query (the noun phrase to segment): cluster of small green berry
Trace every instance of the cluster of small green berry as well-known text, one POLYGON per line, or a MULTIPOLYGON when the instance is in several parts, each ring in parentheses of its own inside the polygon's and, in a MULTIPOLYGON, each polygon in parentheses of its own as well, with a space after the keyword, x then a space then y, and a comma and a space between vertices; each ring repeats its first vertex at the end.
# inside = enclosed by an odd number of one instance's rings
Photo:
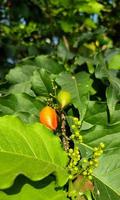
POLYGON ((69 178, 70 179, 74 179, 72 178, 76 175, 74 174, 77 174, 79 170, 77 164, 78 166, 78 164, 80 160, 80 153, 78 147, 75 147, 74 150, 71 148, 69 150, 68 154, 70 158, 70 161, 68 167, 70 173, 69 178))
POLYGON ((82 174, 87 177, 88 177, 89 180, 92 180, 92 175, 93 171, 97 166, 98 168, 99 158, 101 155, 102 155, 104 147, 105 147, 104 143, 100 143, 99 146, 94 148, 93 150, 93 154, 91 158, 87 159, 83 159, 82 162, 82 170, 83 168, 82 174))
POLYGON ((79 118, 75 117, 73 119, 74 124, 71 126, 72 130, 72 136, 71 134, 70 139, 72 139, 74 141, 75 140, 79 142, 80 143, 84 142, 83 141, 81 134, 80 136, 80 131, 81 121, 77 119, 79 118))

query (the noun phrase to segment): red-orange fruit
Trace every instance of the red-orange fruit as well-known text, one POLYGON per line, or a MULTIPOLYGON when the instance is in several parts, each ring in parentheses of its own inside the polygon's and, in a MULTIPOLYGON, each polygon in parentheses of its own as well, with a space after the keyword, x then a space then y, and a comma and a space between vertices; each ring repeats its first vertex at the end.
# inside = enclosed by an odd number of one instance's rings
POLYGON ((49 106, 47 106, 43 108, 40 112, 40 122, 52 130, 56 130, 58 124, 58 120, 56 111, 51 107, 49 106))

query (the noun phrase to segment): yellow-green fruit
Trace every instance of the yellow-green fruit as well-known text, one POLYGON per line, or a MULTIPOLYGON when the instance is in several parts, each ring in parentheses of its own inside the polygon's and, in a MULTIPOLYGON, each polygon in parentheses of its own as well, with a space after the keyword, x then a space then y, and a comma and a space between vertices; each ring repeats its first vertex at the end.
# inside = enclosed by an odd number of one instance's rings
POLYGON ((58 93, 58 94, 57 98, 59 102, 60 103, 62 108, 69 104, 70 104, 71 100, 71 95, 68 91, 62 90, 58 93))

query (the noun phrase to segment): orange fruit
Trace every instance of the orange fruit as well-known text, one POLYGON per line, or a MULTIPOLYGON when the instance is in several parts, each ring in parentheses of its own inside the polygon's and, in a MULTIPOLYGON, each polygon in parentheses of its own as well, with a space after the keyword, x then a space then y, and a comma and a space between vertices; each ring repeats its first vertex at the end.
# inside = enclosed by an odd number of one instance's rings
POLYGON ((58 119, 57 114, 55 110, 56 109, 51 108, 53 107, 47 106, 43 108, 40 112, 40 122, 46 126, 47 127, 51 129, 52 130, 56 130, 56 129, 58 125, 58 119))

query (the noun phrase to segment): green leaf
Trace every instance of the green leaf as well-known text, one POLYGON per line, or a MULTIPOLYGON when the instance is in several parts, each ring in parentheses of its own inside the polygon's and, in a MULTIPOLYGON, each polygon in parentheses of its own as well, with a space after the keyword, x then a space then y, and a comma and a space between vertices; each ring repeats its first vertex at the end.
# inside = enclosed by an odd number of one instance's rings
POLYGON ((34 92, 31 88, 31 82, 30 81, 26 81, 24 82, 18 83, 10 86, 8 93, 12 94, 11 93, 13 94, 24 93, 25 93, 31 96, 35 97, 35 93, 34 92))
POLYGON ((61 146, 60 139, 56 136, 48 129, 43 125, 36 123, 32 125, 27 125, 15 117, 13 116, 5 116, 0 118, 0 172, 1 170, 0 177, 0 188, 2 189, 11 186, 14 180, 19 174, 23 174, 32 180, 41 180, 46 177, 50 174, 55 174, 58 185, 62 186, 67 182, 68 178, 67 170, 65 168, 68 161, 66 153, 63 150, 61 146))
POLYGON ((12 94, 4 97, 0 97, 0 114, 1 116, 5 115, 9 115, 13 114, 19 117, 24 121, 28 123, 35 122, 39 120, 39 111, 43 108, 44 104, 40 101, 25 94, 12 94))
POLYGON ((72 102, 75 107, 79 110, 81 119, 82 121, 86 112, 88 102, 89 98, 89 94, 91 90, 92 80, 90 78, 89 74, 88 74, 85 72, 81 72, 73 76, 68 73, 62 73, 56 78, 56 82, 62 87, 62 89, 67 91, 70 92, 72 98, 72 102))
POLYGON ((111 118, 115 110, 116 106, 120 99, 120 81, 118 77, 117 78, 117 74, 115 70, 113 71, 114 70, 110 71, 109 70, 109 74, 108 78, 110 82, 110 86, 106 89, 106 92, 107 104, 110 112, 111 118))
POLYGON ((32 87, 36 94, 42 96, 49 96, 49 93, 51 93, 53 89, 52 87, 52 83, 50 77, 50 75, 46 70, 42 69, 38 70, 40 71, 35 70, 33 73, 33 77, 32 75, 31 80, 32 87))
POLYGON ((108 58, 108 65, 109 69, 118 69, 119 71, 120 67, 120 53, 118 52, 114 52, 116 51, 112 52, 112 56, 111 53, 108 58))
POLYGON ((95 188, 94 192, 95 200, 109 200, 107 199, 112 200, 119 200, 120 199, 119 195, 118 195, 114 192, 113 191, 113 190, 106 186, 107 185, 102 184, 102 182, 95 178, 94 181, 95 188))
MULTIPOLYGON (((97 126, 93 127, 86 131, 81 131, 81 132, 83 135, 83 140, 87 146, 88 145, 90 147, 94 147, 99 145, 100 142, 103 142, 105 144, 105 148, 104 153, 100 158, 100 162, 98 168, 95 170, 93 175, 101 182, 103 188, 104 187, 108 186, 107 187, 112 190, 113 193, 116 193, 117 196, 120 196, 120 155, 119 157, 120 151, 120 122, 118 123, 113 125, 105 126, 95 125, 97 126)), ((101 190, 100 193, 105 192, 101 190)))
POLYGON ((63 42, 60 42, 59 46, 58 44, 57 52, 57 56, 63 60, 64 63, 67 59, 68 60, 73 59, 74 55, 72 52, 71 53, 67 47, 66 47, 68 45, 67 43, 66 46, 63 42))
POLYGON ((55 182, 51 179, 53 178, 48 177, 45 179, 41 181, 33 182, 28 180, 24 180, 24 177, 20 177, 22 178, 22 182, 19 178, 12 187, 4 191, 5 192, 0 191, 0 199, 9 200, 28 200, 32 199, 37 200, 47 200, 51 199, 58 200, 67 200, 67 196, 65 192, 61 189, 56 190, 55 186, 56 188, 55 182), (18 188, 20 188, 20 190, 18 193, 18 188))
POLYGON ((32 76, 33 72, 36 68, 36 67, 35 65, 31 65, 27 64, 27 60, 26 63, 22 64, 16 65, 16 67, 12 69, 11 68, 9 72, 6 76, 6 78, 10 83, 15 84, 19 83, 23 82, 22 83, 26 81, 29 81, 30 77, 32 76))
POLYGON ((83 3, 83 6, 81 3, 79 10, 79 11, 89 13, 95 13, 99 14, 102 9, 103 11, 104 6, 103 5, 99 3, 94 0, 91 0, 93 1, 83 3))
POLYGON ((107 125, 108 121, 107 116, 107 107, 106 103, 102 102, 90 101, 89 100, 87 110, 84 121, 93 125, 107 125))
POLYGON ((64 69, 63 65, 60 64, 54 60, 49 57, 45 55, 40 55, 42 56, 37 56, 35 59, 35 61, 37 65, 39 68, 43 68, 48 72, 54 74, 58 74, 64 70, 64 69))
POLYGON ((67 33, 68 32, 72 32, 74 24, 72 21, 72 23, 69 21, 62 21, 61 19, 60 23, 62 30, 67 33))
POLYGON ((106 92, 107 102, 107 103, 110 113, 110 115, 114 115, 113 114, 115 110, 116 105, 120 98, 119 90, 117 89, 115 89, 117 88, 111 85, 107 88, 106 92))

